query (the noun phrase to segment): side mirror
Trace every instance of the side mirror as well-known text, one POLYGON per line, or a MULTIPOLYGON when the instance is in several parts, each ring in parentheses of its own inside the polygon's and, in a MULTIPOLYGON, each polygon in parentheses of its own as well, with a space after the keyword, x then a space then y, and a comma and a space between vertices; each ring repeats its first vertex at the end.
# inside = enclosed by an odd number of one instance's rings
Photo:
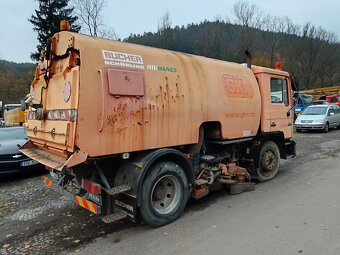
POLYGON ((26 107, 25 106, 25 100, 21 100, 21 110, 24 111, 25 111, 26 107))
POLYGON ((299 80, 297 76, 291 76, 293 77, 289 77, 291 78, 292 88, 294 91, 299 91, 299 80))

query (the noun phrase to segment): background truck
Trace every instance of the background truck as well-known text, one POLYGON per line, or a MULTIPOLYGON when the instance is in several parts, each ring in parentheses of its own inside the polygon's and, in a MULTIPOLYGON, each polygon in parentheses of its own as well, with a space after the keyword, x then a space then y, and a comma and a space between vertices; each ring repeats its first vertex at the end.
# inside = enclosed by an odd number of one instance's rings
POLYGON ((294 93, 293 96, 293 103, 294 107, 293 108, 294 116, 294 120, 297 118, 298 114, 299 114, 304 111, 307 107, 313 103, 313 95, 307 94, 298 93, 294 93))
POLYGON ((198 199, 217 189, 227 188, 231 195, 255 188, 251 180, 266 181, 274 178, 278 171, 280 160, 295 154, 295 143, 292 139, 293 126, 291 78, 287 72, 255 66, 247 67, 239 64, 128 43, 91 37, 62 30, 53 36, 48 44, 45 54, 37 67, 30 94, 27 127, 29 141, 20 148, 23 153, 43 164, 51 171, 50 176, 43 176, 44 183, 95 214, 102 214, 104 222, 112 222, 126 217, 134 221, 138 215, 151 226, 161 226, 177 219, 183 211, 189 197, 198 199))
POLYGON ((307 90, 300 91, 300 93, 304 94, 308 94, 313 95, 313 101, 320 99, 321 96, 329 95, 334 94, 340 94, 340 86, 331 86, 333 87, 318 88, 307 90))
POLYGON ((4 111, 3 115, 4 115, 5 126, 22 126, 25 121, 25 113, 21 108, 21 104, 6 104, 4 107, 4 111))

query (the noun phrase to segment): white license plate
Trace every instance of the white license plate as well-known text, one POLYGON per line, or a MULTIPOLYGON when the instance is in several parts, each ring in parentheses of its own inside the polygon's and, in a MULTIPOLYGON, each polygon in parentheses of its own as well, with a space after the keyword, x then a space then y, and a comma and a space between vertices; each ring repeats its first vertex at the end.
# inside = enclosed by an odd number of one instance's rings
POLYGON ((34 160, 31 160, 27 161, 21 162, 21 165, 22 167, 34 165, 38 164, 38 162, 34 160))

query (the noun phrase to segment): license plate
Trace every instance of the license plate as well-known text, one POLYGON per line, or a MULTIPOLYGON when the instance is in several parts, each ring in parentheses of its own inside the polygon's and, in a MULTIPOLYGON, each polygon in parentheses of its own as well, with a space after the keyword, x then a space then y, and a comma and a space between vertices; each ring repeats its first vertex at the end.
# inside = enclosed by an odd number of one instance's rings
POLYGON ((21 165, 22 167, 35 165, 39 163, 38 162, 34 160, 31 160, 27 161, 21 162, 21 165))

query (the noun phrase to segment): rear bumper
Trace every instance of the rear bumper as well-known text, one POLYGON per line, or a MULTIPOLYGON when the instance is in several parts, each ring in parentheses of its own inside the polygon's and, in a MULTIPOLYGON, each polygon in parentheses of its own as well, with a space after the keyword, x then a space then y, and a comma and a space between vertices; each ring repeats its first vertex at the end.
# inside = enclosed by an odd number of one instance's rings
POLYGON ((101 214, 102 210, 102 209, 101 205, 97 204, 77 195, 74 195, 57 184, 57 182, 51 177, 49 177, 43 176, 43 181, 45 185, 55 190, 80 206, 86 209, 95 214, 101 214))
POLYGON ((69 157, 62 152, 58 153, 54 151, 48 149, 44 149, 38 146, 31 141, 29 141, 20 148, 20 152, 44 165, 49 167, 55 170, 59 170, 60 171, 64 169, 64 167, 69 168, 73 166, 77 165, 86 161, 88 154, 87 152, 79 151, 81 150, 76 151, 69 157))

